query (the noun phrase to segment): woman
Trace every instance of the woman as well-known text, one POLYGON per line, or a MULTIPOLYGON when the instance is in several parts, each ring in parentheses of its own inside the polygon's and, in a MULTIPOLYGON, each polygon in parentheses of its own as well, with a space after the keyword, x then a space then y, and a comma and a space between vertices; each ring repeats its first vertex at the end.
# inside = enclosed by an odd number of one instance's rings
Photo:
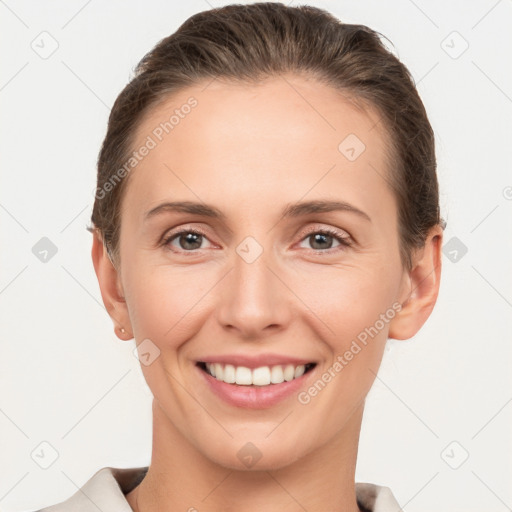
POLYGON ((153 512, 159 510, 371 511, 382 512, 400 508, 388 487, 354 481, 359 437, 365 400, 377 373, 388 337, 405 340, 415 335, 430 315, 439 293, 442 235, 433 131, 408 70, 382 44, 377 33, 364 26, 345 24, 321 9, 262 2, 250 5, 232 5, 196 14, 143 58, 134 77, 115 101, 98 161, 97 193, 92 216, 92 257, 103 300, 121 340, 135 340, 143 374, 153 394, 153 452, 149 468, 102 468, 72 497, 43 511, 85 510, 153 512))

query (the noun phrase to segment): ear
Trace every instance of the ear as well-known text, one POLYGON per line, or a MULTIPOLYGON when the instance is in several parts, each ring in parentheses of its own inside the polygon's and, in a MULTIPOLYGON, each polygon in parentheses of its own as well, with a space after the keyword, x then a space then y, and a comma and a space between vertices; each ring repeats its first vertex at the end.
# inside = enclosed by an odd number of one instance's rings
POLYGON ((93 233, 93 241, 91 254, 95 271, 99 285, 103 302, 108 313, 113 321, 115 333, 119 339, 124 340, 132 339, 133 337, 129 315, 123 291, 119 274, 111 261, 98 230, 94 228, 93 233), (125 332, 120 331, 123 328, 125 332))
POLYGON ((424 324, 430 315, 436 302, 439 290, 440 283, 442 254, 441 253, 443 233, 442 227, 438 225, 431 229, 426 239, 424 247, 415 251, 412 257, 412 270, 404 272, 404 279, 399 299, 403 307, 391 321, 388 336, 395 339, 402 340, 408 339, 414 336, 424 324))

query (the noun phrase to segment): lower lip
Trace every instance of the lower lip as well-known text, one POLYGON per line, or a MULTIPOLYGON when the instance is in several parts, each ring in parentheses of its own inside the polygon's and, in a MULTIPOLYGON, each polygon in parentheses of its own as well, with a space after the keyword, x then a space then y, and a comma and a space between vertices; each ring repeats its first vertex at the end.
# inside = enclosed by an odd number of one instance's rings
POLYGON ((305 382, 315 370, 315 368, 310 369, 309 371, 298 378, 278 384, 272 384, 265 386, 228 384, 215 378, 198 366, 196 366, 197 370, 210 388, 216 395, 231 405, 238 407, 257 409, 269 408, 297 392, 304 386, 305 382))

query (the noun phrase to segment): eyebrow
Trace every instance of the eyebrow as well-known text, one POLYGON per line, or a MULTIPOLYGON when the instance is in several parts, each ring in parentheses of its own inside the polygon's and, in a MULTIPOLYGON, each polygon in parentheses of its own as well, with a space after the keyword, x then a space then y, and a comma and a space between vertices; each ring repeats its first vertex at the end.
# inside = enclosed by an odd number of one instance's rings
POLYGON ((300 202, 289 205, 286 207, 282 214, 283 218, 296 217, 309 214, 337 211, 344 211, 354 213, 370 222, 372 221, 368 214, 352 205, 343 201, 323 200, 314 200, 312 201, 300 202))
MULTIPOLYGON (((287 205, 281 214, 283 218, 294 218, 310 214, 331 212, 336 211, 344 211, 354 213, 370 222, 372 221, 368 214, 352 205, 343 201, 323 200, 314 200, 310 201, 300 202, 287 205)), ((179 212, 208 217, 225 221, 226 217, 224 213, 216 207, 203 203, 199 203, 188 201, 176 201, 174 202, 165 202, 151 209, 144 214, 144 220, 146 221, 155 216, 168 212, 179 212)))

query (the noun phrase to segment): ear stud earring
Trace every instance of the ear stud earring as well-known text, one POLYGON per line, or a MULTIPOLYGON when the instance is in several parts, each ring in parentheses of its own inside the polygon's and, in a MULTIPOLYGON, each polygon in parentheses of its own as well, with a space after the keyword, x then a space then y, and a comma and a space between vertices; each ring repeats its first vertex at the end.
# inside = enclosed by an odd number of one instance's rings
POLYGON ((126 332, 124 328, 122 327, 121 326, 120 330, 122 334, 125 334, 126 332))

